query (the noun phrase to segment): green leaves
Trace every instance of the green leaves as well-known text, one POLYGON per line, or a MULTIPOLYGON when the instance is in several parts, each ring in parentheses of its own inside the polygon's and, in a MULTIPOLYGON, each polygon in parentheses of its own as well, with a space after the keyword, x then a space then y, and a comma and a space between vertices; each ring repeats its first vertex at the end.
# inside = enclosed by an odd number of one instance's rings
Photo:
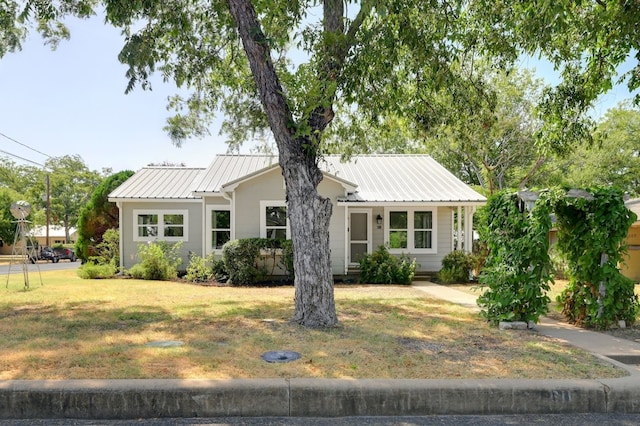
POLYGON ((477 300, 482 309, 481 313, 492 323, 515 320, 537 322, 539 317, 548 311, 549 298, 545 293, 549 288, 549 284, 552 280, 551 272, 552 268, 549 253, 548 233, 551 228, 550 213, 550 205, 544 193, 529 214, 516 193, 500 193, 490 198, 481 217, 485 219, 483 236, 486 240, 489 252, 485 267, 480 276, 480 283, 488 286, 488 290, 477 300))
POLYGON ((620 274, 618 266, 622 261, 626 248, 623 243, 630 226, 636 219, 636 215, 624 206, 623 193, 617 188, 591 188, 584 196, 577 196, 565 191, 556 191, 552 202, 557 216, 558 246, 569 262, 569 283, 566 289, 557 299, 563 306, 563 313, 574 323, 588 327, 603 328, 624 319, 629 325, 635 321, 638 308, 638 300, 634 293, 634 282, 620 274), (599 289, 603 285, 604 295, 599 289))

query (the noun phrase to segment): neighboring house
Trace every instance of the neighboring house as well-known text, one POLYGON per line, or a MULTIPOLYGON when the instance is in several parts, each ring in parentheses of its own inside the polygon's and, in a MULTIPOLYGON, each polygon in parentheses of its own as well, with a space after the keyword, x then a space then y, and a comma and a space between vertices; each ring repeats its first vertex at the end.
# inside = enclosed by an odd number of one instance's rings
MULTIPOLYGON (((66 244, 65 228, 63 226, 51 225, 49 228, 49 245, 54 246, 62 244, 66 244)), ((33 239, 37 241, 39 246, 43 246, 47 245, 46 236, 46 226, 35 226, 30 230, 30 234, 33 239)), ((73 227, 69 227, 69 234, 70 240, 69 244, 74 244, 77 240, 77 229, 73 227)))
MULTIPOLYGON (((52 247, 60 244, 65 244, 65 231, 64 227, 51 225, 49 228, 49 242, 52 247)), ((46 246, 46 226, 36 226, 28 230, 31 241, 37 241, 38 246, 46 246)), ((11 255, 13 252, 13 241, 9 244, 3 242, 0 246, 0 255, 11 255)), ((72 227, 69 230, 71 242, 69 243, 75 243, 77 240, 77 229, 72 227)), ((17 247, 20 247, 19 243, 17 247)))
MULTIPOLYGON (((457 178, 428 155, 372 155, 354 157, 349 163, 342 163, 339 156, 327 156, 320 161, 324 177, 318 188, 319 192, 333 201, 333 212, 329 228, 332 266, 335 275, 346 274, 361 258, 381 245, 388 245, 390 253, 407 255, 417 260, 419 271, 439 271, 443 257, 454 249, 471 250, 472 244, 473 215, 477 207, 485 204, 486 199, 457 178)), ((109 200, 118 204, 120 217, 121 263, 127 269, 137 262, 138 244, 159 240, 174 242, 182 241, 183 266, 187 264, 189 252, 205 256, 211 253, 220 254, 223 244, 230 240, 250 237, 289 238, 288 220, 286 214, 285 187, 277 157, 253 155, 219 155, 207 169, 196 168, 145 167, 109 194, 109 200)))
POLYGON ((631 225, 625 242, 628 246, 628 252, 627 257, 621 267, 621 273, 637 282, 640 282, 640 198, 636 198, 625 201, 627 208, 636 214, 639 218, 631 225))

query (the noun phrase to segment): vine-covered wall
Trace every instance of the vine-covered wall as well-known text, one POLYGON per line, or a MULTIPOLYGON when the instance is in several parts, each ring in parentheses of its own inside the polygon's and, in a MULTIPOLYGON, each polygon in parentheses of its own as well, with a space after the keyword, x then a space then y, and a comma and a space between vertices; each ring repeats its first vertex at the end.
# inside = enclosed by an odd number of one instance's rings
POLYGON ((618 266, 623 260, 626 248, 623 243, 630 227, 636 219, 636 215, 625 206, 622 191, 610 188, 593 188, 581 194, 577 194, 565 191, 555 191, 552 202, 557 219, 558 239, 558 247, 568 261, 569 269, 569 283, 558 299, 563 308, 563 313, 571 322, 585 327, 606 328, 623 320, 628 324, 635 322, 638 306, 638 299, 634 292, 634 282, 621 274, 618 266))
POLYGON ((617 189, 592 188, 587 191, 557 189, 541 191, 534 205, 528 209, 518 193, 500 193, 490 198, 486 207, 483 236, 489 249, 486 265, 480 276, 480 282, 489 288, 478 300, 484 316, 491 322, 522 320, 537 322, 540 316, 548 311, 549 298, 546 294, 553 279, 550 259, 548 234, 551 227, 551 214, 555 213, 557 219, 558 247, 569 264, 569 283, 558 299, 563 308, 563 313, 571 322, 586 327, 605 328, 623 319, 628 325, 635 321, 639 305, 632 281, 621 274, 618 268, 626 249, 622 242, 637 216, 624 205, 623 194, 617 189))
POLYGON ((483 315, 490 321, 496 323, 500 321, 516 321, 537 322, 540 316, 547 312, 550 300, 546 293, 552 280, 552 270, 549 255, 549 242, 548 235, 551 228, 550 206, 545 198, 541 198, 530 213, 517 193, 499 193, 490 198, 486 206, 484 235, 489 252, 485 266, 480 276, 480 283, 486 285, 489 289, 477 300, 483 315))

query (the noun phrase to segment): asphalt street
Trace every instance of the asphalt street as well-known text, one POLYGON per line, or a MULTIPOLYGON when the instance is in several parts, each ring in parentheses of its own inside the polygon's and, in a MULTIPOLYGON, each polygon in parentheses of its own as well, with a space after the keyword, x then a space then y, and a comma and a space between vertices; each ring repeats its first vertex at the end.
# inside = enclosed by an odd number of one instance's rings
POLYGON ((211 418, 185 419, 179 418, 124 420, 109 420, 39 419, 17 420, 0 420, 2 426, 39 426, 43 425, 52 426, 167 426, 171 425, 182 426, 274 426, 282 425, 307 426, 409 426, 436 425, 483 426, 531 425, 594 426, 635 426, 640 424, 640 414, 613 414, 561 414, 539 415, 475 415, 453 416, 446 415, 407 417, 353 417, 331 418, 282 418, 274 417, 252 418, 211 418))

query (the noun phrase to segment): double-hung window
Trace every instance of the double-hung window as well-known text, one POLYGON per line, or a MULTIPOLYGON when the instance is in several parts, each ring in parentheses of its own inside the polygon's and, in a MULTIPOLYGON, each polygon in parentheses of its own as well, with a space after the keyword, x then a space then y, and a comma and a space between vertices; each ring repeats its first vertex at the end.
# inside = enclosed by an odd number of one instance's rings
POLYGON ((286 203, 282 201, 261 201, 261 223, 260 232, 262 238, 279 239, 285 239, 289 238, 289 231, 287 215, 286 203))
POLYGON ((230 207, 226 206, 211 206, 208 210, 209 229, 208 244, 210 250, 221 250, 224 244, 230 240, 231 240, 231 214, 230 207))
POLYGON ((420 253, 436 253, 436 231, 435 226, 436 220, 436 210, 432 210, 421 208, 394 209, 387 210, 387 221, 388 225, 386 233, 386 239, 390 252, 400 253, 405 251, 420 253))
POLYGON ((188 231, 188 219, 187 210, 134 210, 133 214, 134 218, 134 233, 133 237, 134 241, 187 241, 188 231))

